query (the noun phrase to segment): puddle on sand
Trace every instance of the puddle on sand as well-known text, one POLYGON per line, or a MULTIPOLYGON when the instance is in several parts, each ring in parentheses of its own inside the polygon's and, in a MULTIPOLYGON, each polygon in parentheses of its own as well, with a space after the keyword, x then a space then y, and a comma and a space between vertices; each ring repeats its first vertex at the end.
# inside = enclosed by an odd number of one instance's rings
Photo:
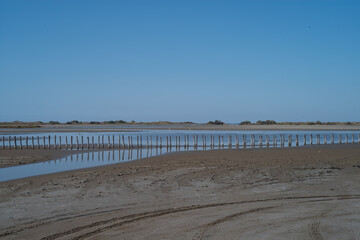
MULTIPOLYGON (((161 155, 166 153, 182 151, 195 150, 192 148, 171 148, 166 148, 140 149, 111 150, 73 154, 63 158, 49 161, 4 168, 0 168, 0 182, 22 178, 46 174, 48 174, 66 171, 100 166, 117 163, 125 162, 139 159, 149 157, 161 155)), ((198 148, 199 149, 206 150, 203 148, 198 148)), ((209 147, 205 149, 210 149, 209 147)))

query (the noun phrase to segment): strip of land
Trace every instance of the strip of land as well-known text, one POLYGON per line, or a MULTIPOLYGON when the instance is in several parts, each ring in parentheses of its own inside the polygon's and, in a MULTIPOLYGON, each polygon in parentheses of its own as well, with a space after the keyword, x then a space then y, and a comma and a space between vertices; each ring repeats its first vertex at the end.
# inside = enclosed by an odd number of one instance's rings
POLYGON ((58 125, 52 126, 50 125, 42 126, 38 128, 0 128, 0 133, 6 134, 21 133, 51 132, 129 132, 153 129, 154 130, 203 130, 226 131, 251 131, 255 130, 264 131, 360 131, 360 124, 348 125, 344 124, 334 125, 228 125, 192 124, 182 124, 178 125, 174 124, 164 125, 155 125, 135 124, 133 125, 58 125))
POLYGON ((22 179, 0 183, 0 238, 10 239, 213 239, 355 239, 360 233, 360 190, 360 144, 342 144, 295 148, 202 151, 177 153, 124 163, 22 179))

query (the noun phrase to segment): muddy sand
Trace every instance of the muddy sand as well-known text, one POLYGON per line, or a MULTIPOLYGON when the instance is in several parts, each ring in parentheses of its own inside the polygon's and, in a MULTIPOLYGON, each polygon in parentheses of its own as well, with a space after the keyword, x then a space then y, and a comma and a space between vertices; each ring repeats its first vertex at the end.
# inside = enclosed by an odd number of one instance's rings
POLYGON ((360 144, 274 149, 220 150, 176 153, 130 162, 29 178, 0 183, 0 239, 317 239, 359 239, 360 232, 360 144))

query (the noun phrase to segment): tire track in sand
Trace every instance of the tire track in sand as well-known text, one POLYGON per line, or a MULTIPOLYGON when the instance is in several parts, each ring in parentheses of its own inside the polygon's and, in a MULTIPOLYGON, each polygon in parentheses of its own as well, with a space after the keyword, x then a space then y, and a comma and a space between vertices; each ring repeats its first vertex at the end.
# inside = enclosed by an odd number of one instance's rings
MULTIPOLYGON (((316 199, 320 201, 344 200, 347 199, 356 199, 360 198, 360 195, 322 195, 318 196, 303 196, 279 198, 274 198, 254 200, 244 201, 230 202, 209 204, 199 205, 193 205, 175 208, 172 208, 155 211, 129 215, 120 217, 111 218, 111 219, 94 222, 89 224, 71 229, 67 231, 58 233, 44 237, 42 240, 51 240, 66 236, 77 232, 82 231, 90 230, 90 232, 84 233, 80 235, 73 238, 72 239, 76 240, 85 239, 109 230, 128 224, 144 220, 171 214, 207 208, 240 204, 262 202, 272 201, 291 200, 305 200, 316 201, 316 199), (93 229, 97 227, 97 229, 93 229)), ((230 220, 238 216, 261 210, 265 210, 267 208, 259 209, 254 209, 239 213, 228 216, 222 219, 216 220, 214 225, 218 224, 222 222, 230 220)), ((201 239, 202 234, 198 234, 199 238, 197 239, 201 239)), ((209 228, 213 225, 210 223, 209 228)), ((52 222, 58 222, 56 220, 52 222)), ((321 240, 321 238, 316 240, 321 240)))

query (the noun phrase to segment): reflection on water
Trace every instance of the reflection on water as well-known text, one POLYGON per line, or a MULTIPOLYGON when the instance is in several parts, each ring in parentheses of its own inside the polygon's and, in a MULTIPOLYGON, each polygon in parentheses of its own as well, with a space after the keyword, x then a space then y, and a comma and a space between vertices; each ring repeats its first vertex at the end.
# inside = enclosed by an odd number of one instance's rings
MULTIPOLYGON (((193 135, 182 133, 181 135, 139 136, 134 137, 135 145, 125 144, 123 146, 119 139, 127 139, 119 137, 118 147, 122 147, 121 149, 108 150, 80 153, 67 156, 67 157, 46 162, 25 165, 5 168, 0 169, 0 181, 3 181, 32 176, 59 172, 84 168, 93 167, 155 156, 170 152, 200 150, 242 148, 259 148, 286 147, 319 144, 359 143, 359 133, 338 132, 336 133, 327 132, 293 133, 281 133, 275 131, 270 133, 244 134, 234 134, 232 132, 212 134, 214 132, 193 135)), ((111 148, 116 148, 115 137, 108 136, 109 142, 106 144, 111 148)), ((128 142, 132 142, 132 136, 127 136, 128 142)), ((101 139, 99 135, 97 139, 101 139)))

